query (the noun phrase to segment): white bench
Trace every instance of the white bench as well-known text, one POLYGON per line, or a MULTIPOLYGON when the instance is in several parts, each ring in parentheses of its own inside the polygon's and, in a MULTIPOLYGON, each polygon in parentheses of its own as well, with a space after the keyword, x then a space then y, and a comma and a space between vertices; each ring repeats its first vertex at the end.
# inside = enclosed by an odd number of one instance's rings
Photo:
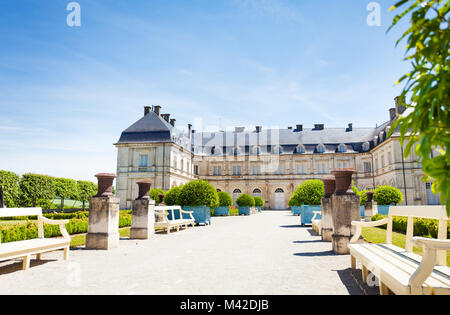
POLYGON ((0 210, 0 218, 8 217, 29 216, 37 216, 38 234, 38 239, 33 239, 6 243, 2 243, 0 238, 0 261, 9 260, 19 258, 23 258, 23 270, 29 269, 30 263, 31 255, 37 255, 37 259, 40 260, 43 253, 57 250, 64 249, 64 260, 68 260, 71 239, 65 227, 69 220, 51 220, 43 217, 41 208, 5 208, 0 210), (62 236, 62 238, 44 238, 44 224, 59 225, 62 236))
POLYGON ((155 212, 157 216, 157 219, 155 223, 155 228, 162 228, 166 230, 168 235, 172 228, 176 228, 178 232, 181 226, 183 226, 187 229, 188 225, 195 226, 195 220, 192 214, 193 212, 184 210, 179 206, 159 206, 155 208, 155 212), (183 219, 182 217, 183 213, 189 214, 190 218, 188 219, 183 219), (175 219, 175 211, 179 211, 179 215, 180 219, 175 219), (170 211, 172 220, 169 220, 168 216, 170 211))
POLYGON ((321 231, 322 227, 321 223, 321 219, 317 219, 318 216, 321 215, 321 211, 313 211, 314 216, 313 217, 311 221, 312 223, 312 229, 319 235, 321 235, 321 231))
POLYGON ((433 295, 450 294, 450 268, 446 266, 446 251, 450 249, 450 240, 446 240, 447 236, 447 227, 448 217, 444 206, 399 206, 390 208, 388 217, 374 222, 363 222, 355 221, 351 224, 356 226, 356 233, 353 237, 350 244, 351 266, 356 270, 356 260, 362 264, 363 281, 367 282, 369 271, 379 279, 380 294, 385 295, 391 291, 396 294, 433 295), (438 239, 434 239, 418 237, 413 237, 414 218, 434 219, 439 221, 438 239), (373 227, 387 224, 386 244, 373 244, 357 243, 364 227, 373 227), (406 240, 406 249, 392 245, 392 238, 393 216, 408 217, 406 240), (413 253, 413 245, 423 248, 423 257, 413 253))

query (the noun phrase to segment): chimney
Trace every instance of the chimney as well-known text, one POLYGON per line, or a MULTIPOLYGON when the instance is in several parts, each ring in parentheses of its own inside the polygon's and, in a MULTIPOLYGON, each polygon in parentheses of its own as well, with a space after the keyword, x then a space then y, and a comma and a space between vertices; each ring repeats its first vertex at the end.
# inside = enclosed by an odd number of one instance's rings
POLYGON ((170 119, 170 114, 162 114, 161 116, 165 121, 169 123, 170 119))
POLYGON ((256 132, 259 133, 262 131, 262 126, 256 126, 256 132))
POLYGON ((396 108, 391 108, 390 110, 389 108, 390 120, 391 121, 392 121, 397 117, 397 113, 395 112, 397 112, 396 108))
POLYGON ((156 105, 154 106, 153 107, 154 111, 159 117, 160 115, 161 106, 157 105, 156 105))
POLYGON ((236 133, 240 133, 245 131, 245 127, 235 127, 235 131, 236 133))
POLYGON ((324 130, 324 124, 315 124, 314 126, 314 130, 318 131, 320 130, 324 130))
POLYGON ((347 127, 346 132, 350 132, 353 131, 353 126, 352 125, 354 124, 350 123, 348 125, 348 129, 347 127))
POLYGON ((297 125, 296 126, 296 130, 294 131, 299 132, 303 131, 303 125, 299 124, 297 125))
POLYGON ((401 115, 406 109, 405 105, 404 107, 405 102, 405 98, 399 96, 394 99, 395 100, 395 104, 398 116, 399 115, 401 115))
POLYGON ((171 118, 170 123, 174 128, 176 124, 176 119, 172 119, 171 118))
POLYGON ((144 106, 144 116, 145 116, 150 113, 151 109, 151 106, 144 106))
POLYGON ((192 134, 195 134, 196 132, 196 130, 192 130, 192 134))
POLYGON ((288 130, 292 130, 294 128, 290 126, 289 125, 288 130))

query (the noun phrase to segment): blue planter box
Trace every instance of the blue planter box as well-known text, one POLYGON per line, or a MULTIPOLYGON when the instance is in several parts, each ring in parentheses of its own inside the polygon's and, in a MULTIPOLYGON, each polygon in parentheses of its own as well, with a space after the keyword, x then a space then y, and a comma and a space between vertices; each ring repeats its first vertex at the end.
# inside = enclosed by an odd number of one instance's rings
MULTIPOLYGON (((310 225, 313 223, 311 221, 314 216, 313 210, 314 211, 322 211, 322 207, 320 205, 314 206, 304 205, 300 208, 302 209, 301 214, 301 226, 310 225)), ((315 218, 320 219, 321 219, 321 215, 320 215, 315 218)))
POLYGON ((291 208, 292 214, 295 215, 296 215, 300 216, 302 211, 302 207, 300 206, 294 206, 292 207, 291 208))
POLYGON ((257 208, 259 213, 261 213, 262 212, 262 208, 260 207, 255 207, 257 208))
POLYGON ((361 210, 361 217, 365 217, 365 207, 364 206, 360 206, 361 210))
POLYGON ((214 210, 214 215, 217 216, 229 216, 229 207, 219 207, 214 210))
POLYGON ((239 215, 250 215, 250 207, 239 207, 239 215))
MULTIPOLYGON (((191 211, 193 212, 193 216, 196 224, 205 224, 203 225, 211 224, 211 212, 209 207, 205 206, 185 206, 184 205, 183 210, 187 211, 191 211)), ((185 214, 184 213, 183 218, 188 218, 189 214, 185 214)))
POLYGON ((388 215, 389 211, 390 205, 377 205, 378 213, 384 215, 388 215))

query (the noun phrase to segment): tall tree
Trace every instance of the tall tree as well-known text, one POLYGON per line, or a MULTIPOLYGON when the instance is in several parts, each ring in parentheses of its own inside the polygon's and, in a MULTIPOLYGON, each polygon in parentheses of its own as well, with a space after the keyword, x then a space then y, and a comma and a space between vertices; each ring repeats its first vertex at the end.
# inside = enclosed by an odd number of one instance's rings
POLYGON ((89 199, 97 194, 97 189, 98 191, 97 185, 92 182, 86 181, 78 181, 77 183, 78 189, 77 187, 78 194, 78 198, 83 204, 83 210, 85 210, 85 203, 90 200, 89 199))
POLYGON ((421 0, 402 0, 395 4, 390 10, 400 10, 389 29, 390 30, 407 16, 411 18, 409 27, 397 41, 397 45, 406 39, 406 60, 411 62, 411 70, 400 78, 397 83, 404 82, 405 86, 400 99, 410 99, 409 106, 405 102, 403 105, 410 108, 410 113, 398 118, 392 129, 391 135, 398 126, 401 136, 402 145, 408 139, 405 149, 406 156, 410 155, 412 148, 416 145, 415 150, 427 179, 433 179, 432 189, 435 194, 441 193, 441 200, 446 206, 447 212, 450 216, 450 153, 448 149, 450 141, 450 60, 449 56, 450 40, 449 17, 450 1, 434 0, 425 1, 421 0), (434 154, 437 150, 440 154, 434 154))
POLYGON ((23 175, 20 182, 21 194, 21 201, 24 206, 30 206, 35 207, 39 206, 45 208, 50 207, 51 201, 55 196, 55 187, 54 178, 46 175, 33 174, 29 173, 23 175))
MULTIPOLYGON (((3 207, 7 207, 11 208, 16 207, 19 200, 20 192, 20 179, 19 175, 15 174, 16 173, 0 170, 0 189, 2 192, 2 200, 0 200, 1 204, 3 201, 3 207)), ((2 206, 0 203, 0 207, 2 206)))
POLYGON ((77 183, 75 180, 64 178, 55 178, 55 195, 61 199, 61 210, 64 210, 64 200, 67 199, 76 199, 77 197, 78 192, 77 187, 77 183))

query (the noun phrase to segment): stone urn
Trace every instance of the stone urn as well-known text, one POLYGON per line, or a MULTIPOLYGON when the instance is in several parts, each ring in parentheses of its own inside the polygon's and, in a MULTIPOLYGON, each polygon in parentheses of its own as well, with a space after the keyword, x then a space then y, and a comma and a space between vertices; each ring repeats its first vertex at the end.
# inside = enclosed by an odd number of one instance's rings
POLYGON ((325 194, 325 198, 327 198, 331 197, 334 193, 336 189, 336 179, 333 177, 328 177, 324 179, 322 179, 322 180, 324 184, 325 194))
POLYGON ((150 199, 149 192, 150 191, 152 182, 150 181, 138 181, 137 184, 139 188, 139 191, 137 200, 139 200, 150 199))
POLYGON ((116 177, 116 175, 115 174, 105 173, 100 173, 95 175, 96 178, 97 176, 98 182, 98 193, 95 197, 109 197, 113 196, 112 189, 113 182, 116 177))
POLYGON ((355 195, 351 188, 352 179, 352 175, 357 172, 356 171, 356 170, 352 168, 342 168, 344 169, 339 169, 332 171, 332 173, 335 177, 336 181, 336 195, 355 195))

